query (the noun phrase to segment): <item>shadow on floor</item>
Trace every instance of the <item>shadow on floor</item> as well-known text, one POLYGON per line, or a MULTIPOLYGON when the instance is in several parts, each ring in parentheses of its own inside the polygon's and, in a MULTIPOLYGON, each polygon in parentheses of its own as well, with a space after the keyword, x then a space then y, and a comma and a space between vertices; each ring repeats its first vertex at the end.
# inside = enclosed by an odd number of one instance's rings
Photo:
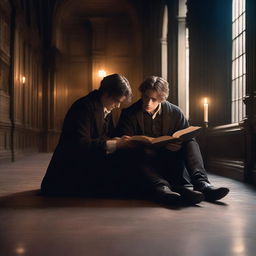
MULTIPOLYGON (((142 198, 138 199, 129 197, 86 197, 67 197, 69 196, 61 197, 46 197, 41 195, 39 190, 28 190, 30 191, 25 191, 3 196, 0 197, 0 208, 11 209, 19 209, 26 208, 30 209, 39 208, 63 208, 67 207, 72 208, 80 207, 91 208, 134 208, 138 207, 142 208, 149 207, 147 208, 162 207, 174 210, 179 210, 183 208, 192 207, 200 207, 200 205, 192 205, 185 203, 178 205, 164 205, 142 198)), ((220 201, 211 202, 210 203, 222 206, 228 206, 228 204, 220 201)))
POLYGON ((20 192, 0 197, 0 207, 3 208, 51 208, 74 207, 79 207, 102 208, 119 208, 126 207, 124 208, 147 207, 159 207, 159 205, 153 202, 141 199, 122 198, 118 198, 110 197, 112 198, 100 197, 95 198, 79 197, 45 197, 40 195, 40 190, 31 190, 29 191, 20 192))
POLYGON ((127 197, 67 197, 45 197, 40 194, 40 190, 28 190, 30 191, 25 191, 3 196, 0 197, 0 208, 11 209, 26 209, 61 208, 67 208, 65 207, 74 208, 84 207, 87 208, 146 208, 144 207, 153 208, 157 208, 161 207, 174 210, 179 210, 183 208, 192 207, 201 207, 198 205, 191 205, 186 203, 179 205, 164 205, 157 203, 151 201, 144 198, 140 199, 127 197))

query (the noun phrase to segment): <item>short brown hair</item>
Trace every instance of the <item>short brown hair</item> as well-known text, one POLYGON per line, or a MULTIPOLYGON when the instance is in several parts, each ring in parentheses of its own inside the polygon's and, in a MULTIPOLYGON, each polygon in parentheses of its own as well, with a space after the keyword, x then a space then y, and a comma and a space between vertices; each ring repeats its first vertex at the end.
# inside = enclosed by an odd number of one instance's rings
POLYGON ((169 84, 166 80, 161 77, 155 76, 151 76, 147 78, 143 81, 139 88, 139 91, 143 94, 148 90, 153 90, 157 92, 160 96, 161 100, 163 101, 167 99, 169 94, 169 84))
POLYGON ((123 75, 119 74, 114 74, 104 77, 104 78, 101 82, 99 89, 100 94, 108 94, 109 96, 116 97, 120 97, 124 96, 130 99, 132 95, 132 91, 128 80, 123 75))

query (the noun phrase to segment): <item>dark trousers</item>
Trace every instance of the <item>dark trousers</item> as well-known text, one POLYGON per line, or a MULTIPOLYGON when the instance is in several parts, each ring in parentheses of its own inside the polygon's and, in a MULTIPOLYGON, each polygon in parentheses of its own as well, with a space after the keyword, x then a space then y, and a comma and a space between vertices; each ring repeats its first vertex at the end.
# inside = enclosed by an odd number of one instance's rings
POLYGON ((114 186, 111 187, 116 189, 117 193, 136 194, 136 193, 145 194, 153 190, 155 186, 162 185, 167 185, 172 187, 185 185, 191 182, 194 186, 198 181, 204 181, 209 182, 205 171, 201 154, 198 145, 195 141, 190 141, 183 145, 181 150, 173 152, 163 148, 145 147, 145 145, 137 146, 133 148, 119 150, 113 154, 109 155, 109 168, 110 170, 109 175, 110 180, 107 181, 114 186))
POLYGON ((195 141, 189 141, 183 145, 181 150, 173 152, 163 148, 145 147, 145 145, 137 145, 136 147, 119 150, 112 154, 93 157, 81 167, 81 161, 72 161, 72 165, 66 168, 73 171, 59 173, 54 166, 50 168, 52 172, 48 172, 44 180, 42 187, 45 194, 54 195, 69 195, 73 194, 84 195, 97 195, 101 196, 118 195, 146 195, 151 191, 153 191, 155 186, 161 185, 167 185, 173 187, 183 185, 190 182, 194 185, 200 181, 208 181, 207 175, 205 171, 200 151, 198 145, 195 141))

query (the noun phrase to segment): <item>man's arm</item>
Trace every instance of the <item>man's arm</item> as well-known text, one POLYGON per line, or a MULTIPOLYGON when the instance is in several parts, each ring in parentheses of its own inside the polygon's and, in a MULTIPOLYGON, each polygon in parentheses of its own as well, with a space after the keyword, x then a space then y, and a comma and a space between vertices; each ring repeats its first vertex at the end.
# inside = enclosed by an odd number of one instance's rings
POLYGON ((189 123, 188 121, 181 110, 179 110, 176 115, 175 126, 174 125, 175 129, 174 127, 175 131, 173 133, 179 130, 185 129, 185 128, 189 127, 189 123))
POLYGON ((106 139, 100 137, 100 135, 96 136, 97 134, 97 129, 95 121, 95 111, 93 107, 89 104, 85 104, 81 106, 74 106, 70 110, 65 119, 63 127, 63 134, 64 140, 74 151, 78 150, 85 153, 88 152, 102 153, 106 152, 106 139))
MULTIPOLYGON (((170 125, 170 127, 173 127, 173 130, 169 132, 171 136, 174 132, 175 132, 186 128, 190 126, 189 125, 188 121, 181 110, 176 106, 174 106, 174 114, 170 121, 175 123, 173 124, 175 125, 170 125)), ((166 149, 170 150, 171 151, 176 151, 180 150, 183 145, 184 144, 179 142, 177 143, 170 143, 166 145, 166 149)))
POLYGON ((118 148, 125 146, 126 143, 128 139, 127 135, 120 138, 111 138, 114 134, 113 130, 114 128, 112 121, 112 117, 111 116, 108 125, 107 132, 106 136, 102 137, 100 136, 96 138, 92 133, 95 132, 96 127, 95 122, 95 114, 93 110, 87 109, 87 115, 84 114, 84 111, 79 113, 80 118, 77 118, 77 132, 76 134, 77 138, 76 140, 82 152, 99 153, 112 153, 118 148))

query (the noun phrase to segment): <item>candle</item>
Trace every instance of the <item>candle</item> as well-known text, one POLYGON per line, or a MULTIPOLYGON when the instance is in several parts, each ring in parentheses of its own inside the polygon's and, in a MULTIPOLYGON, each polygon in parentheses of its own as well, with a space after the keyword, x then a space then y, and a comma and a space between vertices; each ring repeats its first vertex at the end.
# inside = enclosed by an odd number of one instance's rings
POLYGON ((208 123, 208 102, 207 98, 204 98, 204 122, 207 123, 208 123))

